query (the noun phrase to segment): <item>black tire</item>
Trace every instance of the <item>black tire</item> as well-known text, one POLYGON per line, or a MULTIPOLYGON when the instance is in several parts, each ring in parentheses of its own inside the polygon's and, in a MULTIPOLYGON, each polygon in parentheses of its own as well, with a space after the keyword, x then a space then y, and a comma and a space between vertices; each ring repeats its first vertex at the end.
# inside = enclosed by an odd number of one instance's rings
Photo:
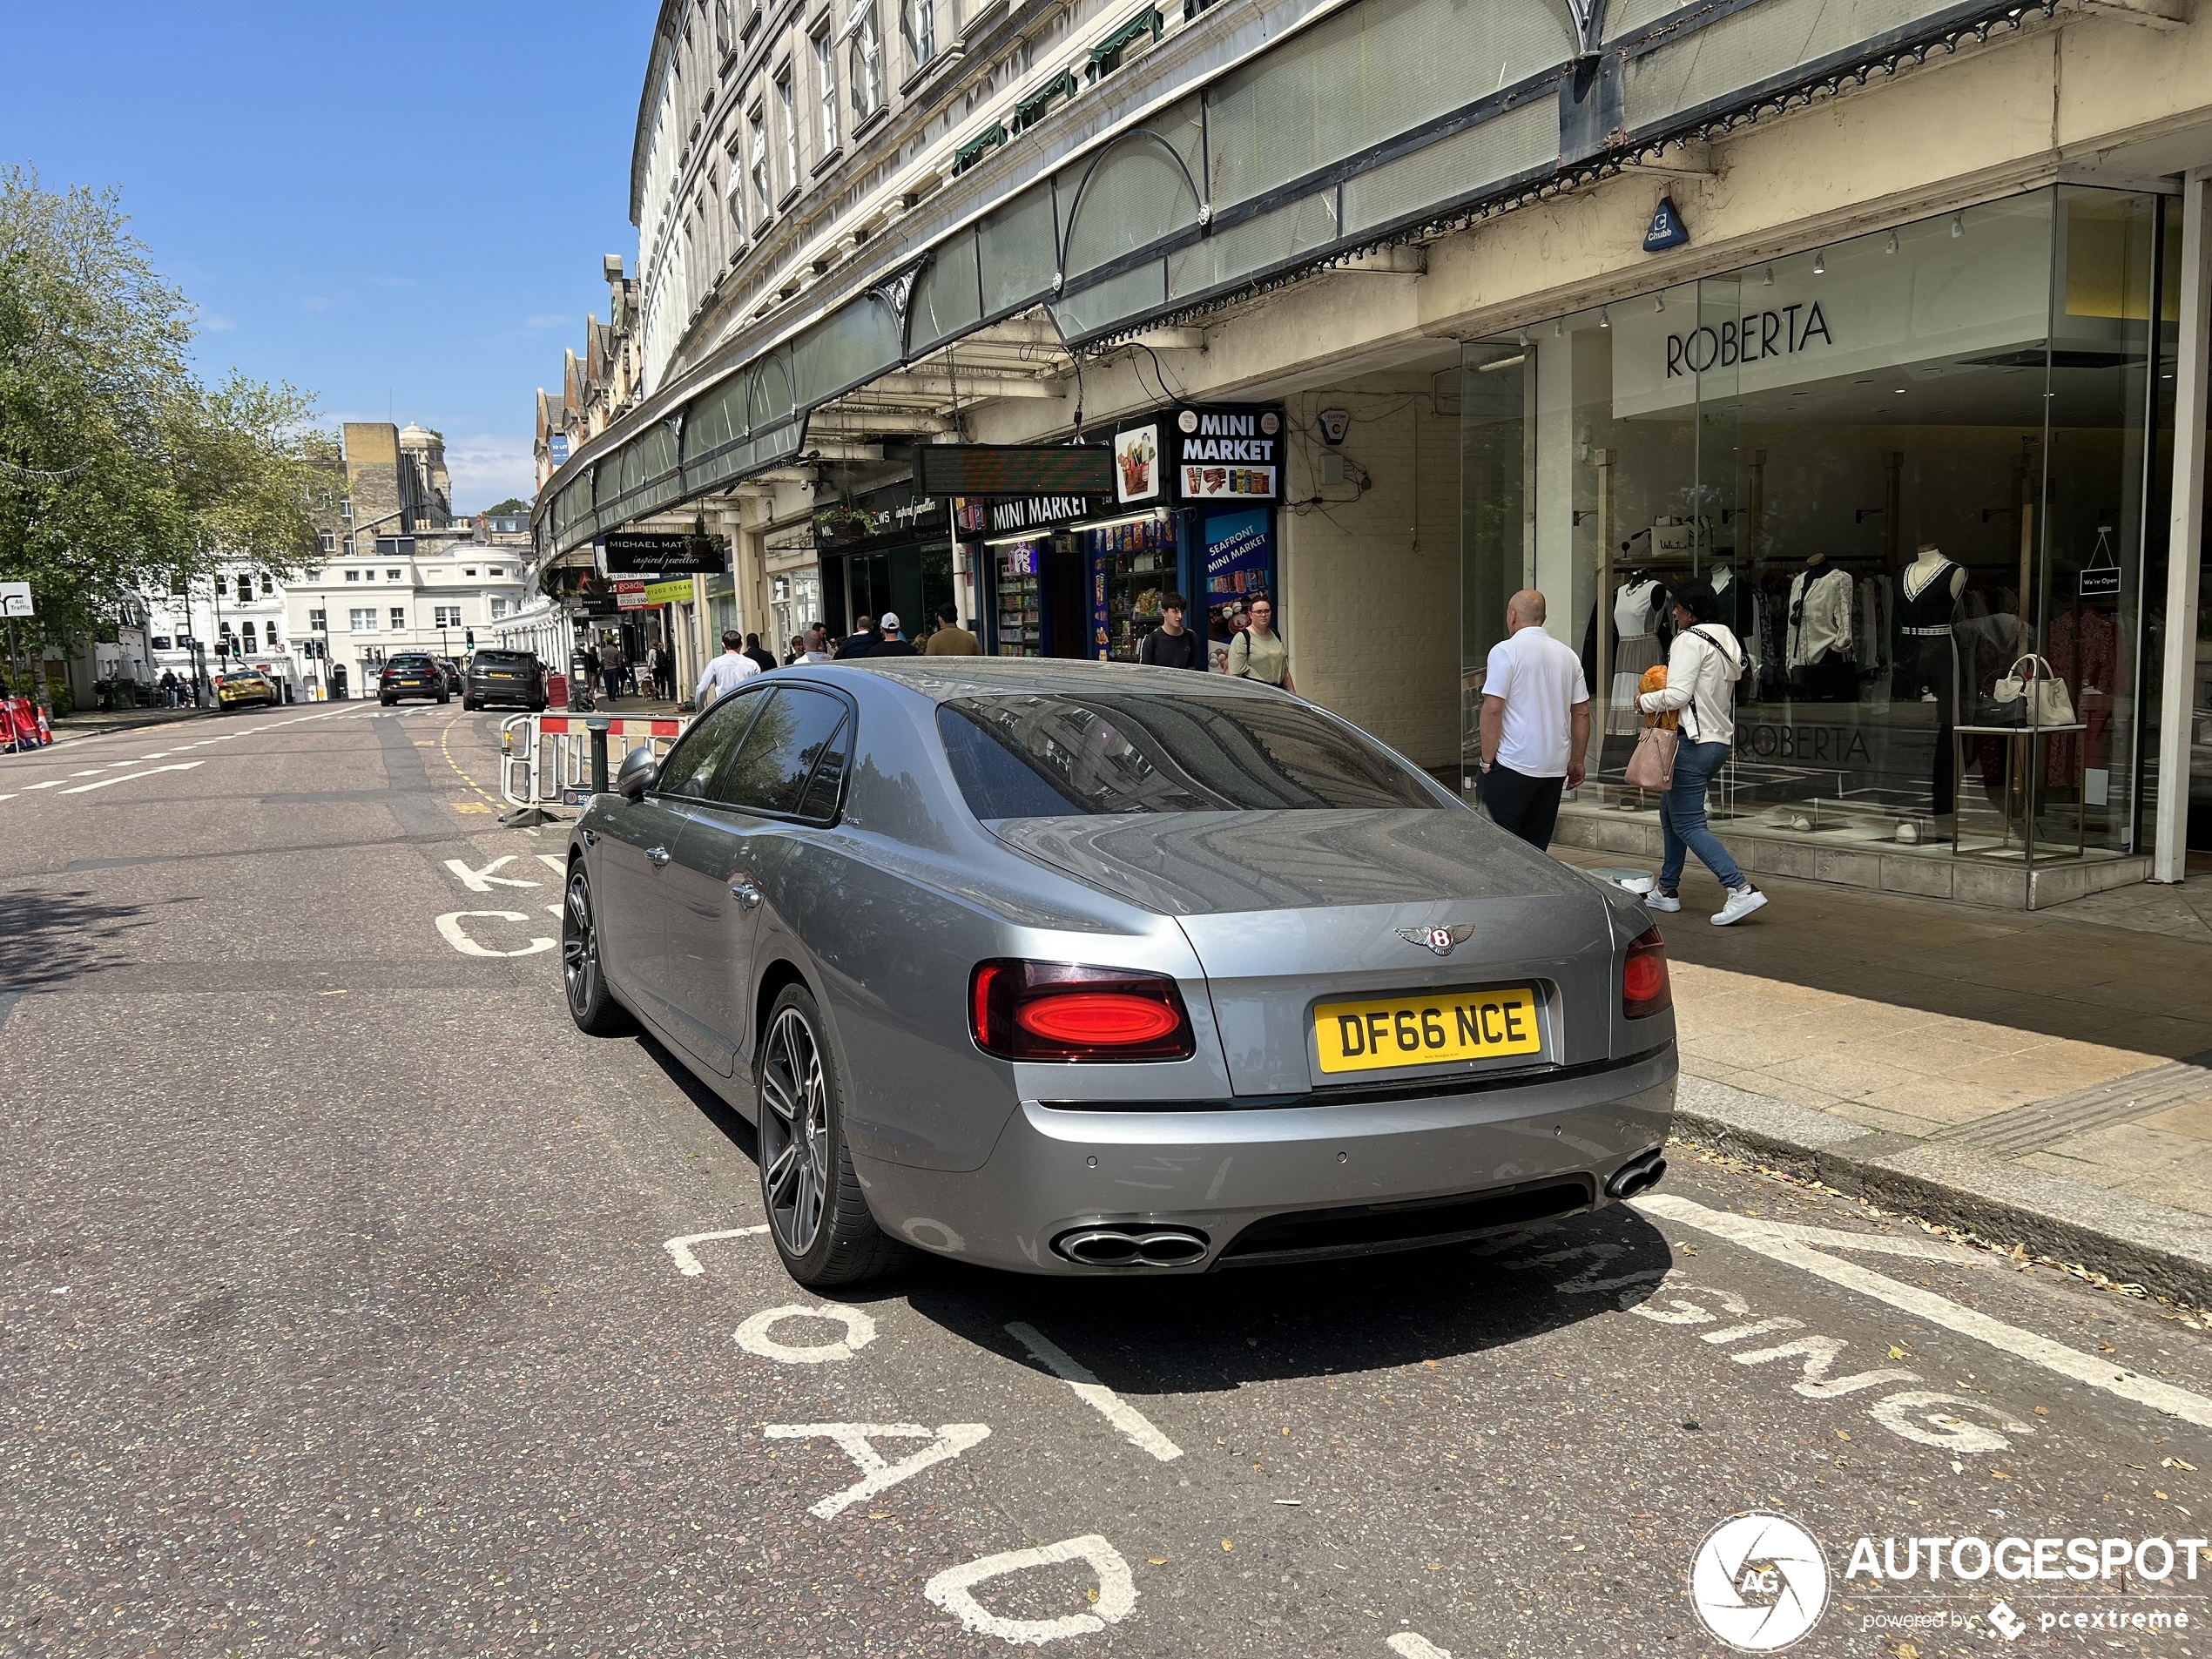
POLYGON ((451 701, 449 693, 440 692, 435 699, 440 705, 447 705, 451 701))
POLYGON ((543 713, 548 706, 547 703, 542 699, 526 705, 528 711, 533 713, 543 713))
POLYGON ((842 1085, 815 1000, 802 985, 786 987, 770 1010, 755 1059, 758 1151, 763 1199, 772 1241, 792 1278, 810 1290, 855 1284, 876 1276, 900 1258, 901 1250, 877 1227, 866 1203, 843 1134, 842 1085))
POLYGON ((386 707, 395 706, 398 698, 395 698, 379 697, 380 705, 386 707))
POLYGON ((596 914, 589 877, 581 858, 571 864, 563 912, 562 951, 565 999, 574 1024, 587 1035, 607 1037, 628 1035, 637 1028, 631 1015, 611 995, 599 957, 596 914))
POLYGON ((479 711, 482 706, 482 703, 465 695, 462 699, 462 707, 464 711, 479 711))

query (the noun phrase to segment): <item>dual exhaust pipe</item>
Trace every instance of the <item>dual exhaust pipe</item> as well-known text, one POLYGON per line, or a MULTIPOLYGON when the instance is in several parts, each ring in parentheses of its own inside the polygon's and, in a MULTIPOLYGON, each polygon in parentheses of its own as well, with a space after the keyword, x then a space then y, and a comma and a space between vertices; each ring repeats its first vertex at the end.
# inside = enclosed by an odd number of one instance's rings
POLYGON ((1632 1158, 1617 1170, 1606 1184, 1605 1190, 1608 1196, 1617 1200, 1630 1199, 1656 1185, 1667 1170, 1668 1166, 1660 1148, 1653 1148, 1632 1158))
POLYGON ((1203 1260, 1210 1248, 1207 1236, 1189 1229, 1103 1224, 1073 1230, 1053 1240, 1052 1249, 1065 1258, 1086 1266, 1109 1268, 1190 1266, 1203 1260))

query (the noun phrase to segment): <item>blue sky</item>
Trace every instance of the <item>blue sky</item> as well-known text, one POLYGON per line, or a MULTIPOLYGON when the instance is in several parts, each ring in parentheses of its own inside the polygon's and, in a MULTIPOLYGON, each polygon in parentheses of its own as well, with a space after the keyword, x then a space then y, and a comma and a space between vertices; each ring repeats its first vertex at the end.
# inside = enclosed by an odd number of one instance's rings
POLYGON ((445 434, 458 509, 475 511, 509 494, 528 496, 535 388, 558 390, 563 346, 581 347, 584 314, 607 315, 601 256, 619 252, 634 274, 637 233, 628 221, 628 158, 657 5, 651 0, 455 0, 432 6, 127 3, 21 5, 8 9, 8 92, 0 100, 0 160, 35 165, 46 187, 113 185, 160 268, 202 308, 199 366, 211 380, 232 368, 314 391, 325 419, 415 421, 445 434))

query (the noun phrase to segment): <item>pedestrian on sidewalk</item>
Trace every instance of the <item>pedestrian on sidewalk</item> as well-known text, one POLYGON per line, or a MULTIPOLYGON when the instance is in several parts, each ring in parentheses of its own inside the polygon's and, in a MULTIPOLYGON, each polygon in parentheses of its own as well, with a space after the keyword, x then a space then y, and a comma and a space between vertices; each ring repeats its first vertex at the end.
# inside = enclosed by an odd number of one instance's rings
POLYGON ((885 612, 878 623, 878 641, 868 654, 873 658, 912 657, 921 654, 917 648, 901 637, 900 618, 894 612, 885 612))
POLYGON ((928 637, 922 649, 923 654, 934 656, 956 655, 976 656, 982 654, 981 644, 974 633, 958 625, 958 610, 954 604, 948 602, 938 606, 937 616, 939 625, 928 637))
POLYGON ((879 636, 874 632, 873 619, 865 614, 856 618, 853 631, 840 645, 835 653, 835 660, 846 660, 870 656, 879 642, 879 636))
POLYGON ((834 660, 826 629, 822 624, 815 624, 801 641, 794 642, 801 646, 800 654, 794 659, 796 664, 810 665, 827 663, 834 660))
POLYGON ((745 635, 745 645, 744 654, 765 672, 779 666, 773 654, 762 647, 758 632, 749 632, 745 635))
POLYGON ((1576 651, 1546 631, 1547 601, 1541 591, 1524 589, 1509 599, 1505 617, 1507 637, 1488 651, 1479 724, 1478 800, 1494 823, 1541 851, 1549 846, 1563 790, 1581 786, 1591 726, 1588 687, 1576 651))
POLYGON ((1767 896, 1748 880, 1707 822, 1707 795, 1711 780, 1731 755, 1734 734, 1734 688, 1744 668, 1744 650, 1731 631, 1719 621, 1720 601, 1709 583, 1695 579, 1675 590, 1670 598, 1676 635, 1669 655, 1665 688, 1637 696, 1637 706, 1647 714, 1681 711, 1681 725, 1670 787, 1660 796, 1663 858, 1656 887, 1644 903, 1654 911, 1677 912, 1683 908, 1678 889, 1688 852, 1694 851, 1720 882, 1726 894, 1723 908, 1710 918, 1715 926, 1730 926, 1767 904, 1767 896))
POLYGON ((806 638, 803 634, 792 636, 783 657, 783 664, 788 666, 798 663, 805 654, 806 648, 806 638))
POLYGON ((1170 592, 1161 599, 1162 626, 1148 633, 1139 645, 1137 659, 1141 664, 1203 671, 1209 667, 1207 642, 1184 624, 1189 604, 1182 594, 1170 592))
POLYGON ((710 663, 695 690, 694 701, 699 712, 704 713, 712 702, 762 671, 755 662, 744 654, 744 635, 737 630, 729 630, 722 635, 723 652, 710 663))
POLYGON ((658 640, 649 643, 644 658, 644 674, 649 691, 657 694, 658 685, 661 650, 658 640))
POLYGON ((1250 601, 1246 626, 1231 641, 1227 668, 1229 676, 1251 678, 1295 692, 1285 643, 1272 630, 1273 608, 1271 600, 1263 595, 1250 601))

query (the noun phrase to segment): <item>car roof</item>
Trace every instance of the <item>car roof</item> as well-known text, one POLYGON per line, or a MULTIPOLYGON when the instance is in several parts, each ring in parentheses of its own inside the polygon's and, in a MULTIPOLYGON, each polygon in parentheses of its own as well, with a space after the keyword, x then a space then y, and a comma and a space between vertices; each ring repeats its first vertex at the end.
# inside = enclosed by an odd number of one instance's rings
MULTIPOLYGON (((1271 686, 1215 673, 1193 685, 1190 670, 1065 659, 919 656, 868 658, 806 666, 806 676, 834 678, 853 674, 889 680, 937 704, 966 698, 1046 693, 1076 694, 1110 692, 1168 693, 1201 690, 1210 694, 1264 700, 1285 695, 1271 686)), ((779 678, 794 671, 779 670, 779 678)))

